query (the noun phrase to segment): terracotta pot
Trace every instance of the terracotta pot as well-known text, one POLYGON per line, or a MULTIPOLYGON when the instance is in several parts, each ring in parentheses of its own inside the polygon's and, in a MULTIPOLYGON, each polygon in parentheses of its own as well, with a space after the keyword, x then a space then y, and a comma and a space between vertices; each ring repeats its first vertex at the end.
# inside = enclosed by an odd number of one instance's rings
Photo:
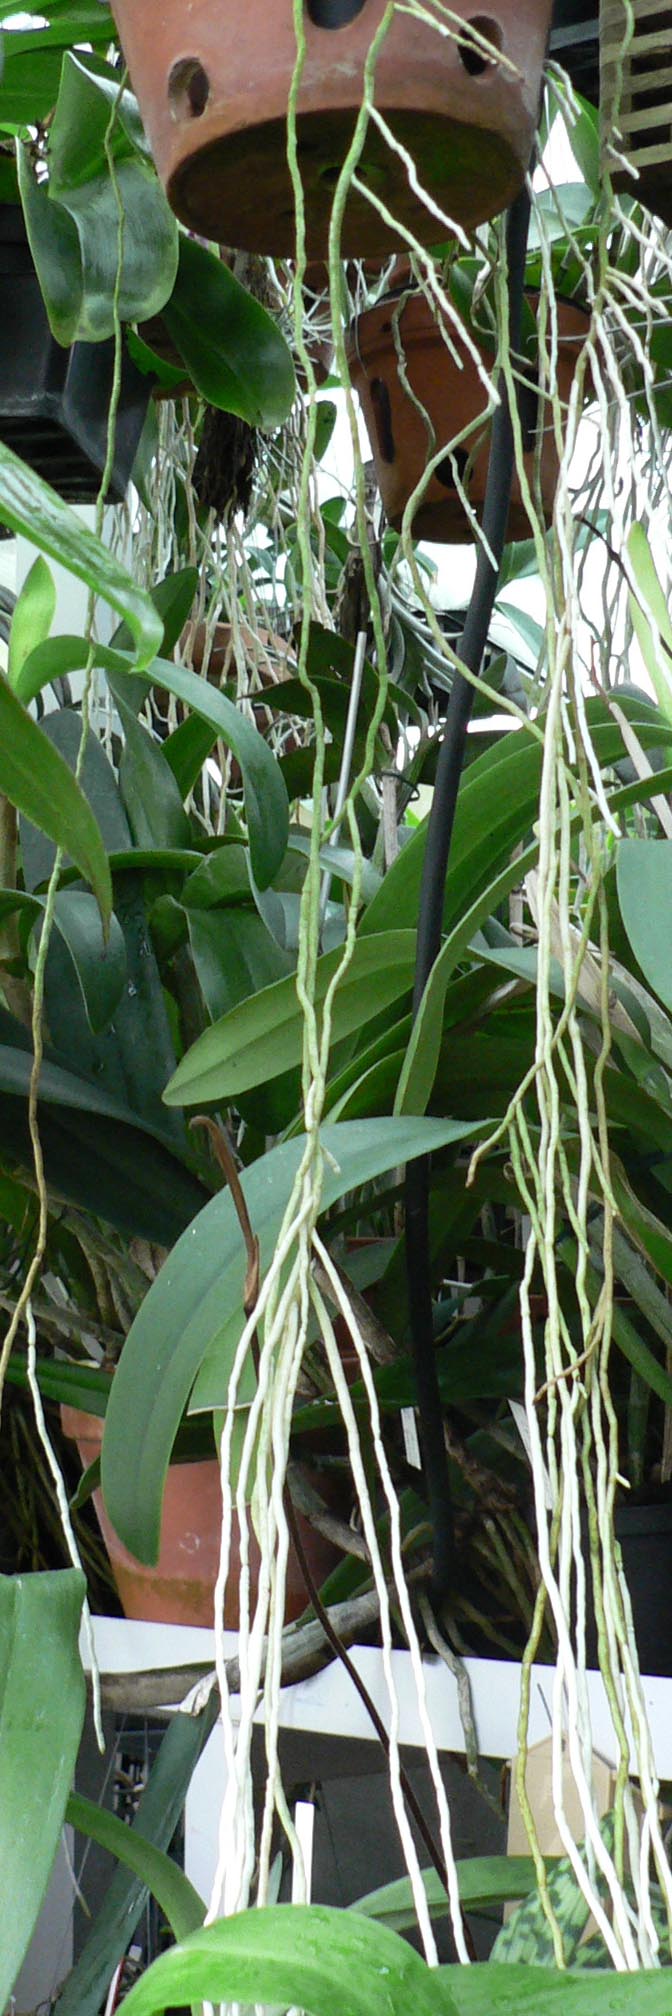
MULTIPOLYGON (((214 1459, 170 1466, 164 1495, 159 1560, 153 1568, 140 1563, 121 1543, 109 1519, 100 1488, 93 1493, 94 1506, 124 1613, 130 1619, 211 1627, 220 1542, 221 1505, 218 1462, 214 1459)), ((62 1432, 76 1443, 84 1470, 100 1455, 104 1421, 65 1404, 61 1409, 62 1432)), ((298 1514, 298 1522, 305 1551, 318 1587, 341 1556, 298 1514)), ((233 1631, 239 1627, 238 1586, 240 1563, 238 1522, 234 1515, 230 1567, 225 1603, 225 1626, 233 1631)), ((291 1547, 287 1567, 286 1623, 298 1617, 306 1607, 307 1598, 297 1556, 291 1547)), ((252 1601, 260 1554, 254 1541, 250 1545, 252 1601)))
MULTIPOLYGON (((348 355, 353 384, 361 401, 383 503, 390 525, 399 531, 405 507, 429 459, 427 428, 399 376, 392 320, 397 298, 389 296, 359 317, 349 333, 348 355)), ((452 360, 430 306, 421 292, 408 297, 398 319, 408 383, 428 412, 436 434, 436 449, 453 441, 487 409, 486 393, 471 356, 451 330, 451 338, 462 361, 461 370, 452 360)), ((463 542, 472 536, 456 484, 448 453, 431 478, 413 521, 414 536, 437 542, 463 542)), ((530 445, 524 463, 533 484, 537 425, 543 425, 540 474, 544 513, 550 523, 559 470, 555 439, 550 418, 539 405, 530 375, 530 389, 521 402, 521 419, 530 445)), ((579 351, 588 329, 588 315, 573 303, 558 303, 559 338, 558 390, 563 403, 567 401, 579 351)), ((480 521, 487 477, 490 424, 453 451, 458 472, 480 521)), ((507 533, 511 541, 530 537, 530 526, 515 473, 507 533)), ((483 349, 484 364, 492 363, 483 349)))
MULTIPOLYGON (((226 238, 244 249, 291 257, 295 242, 294 200, 286 155, 286 112, 297 54, 291 0, 249 0, 245 7, 227 12, 224 0, 168 0, 113 0, 113 10, 157 167, 177 216, 191 229, 212 239, 226 238)), ((454 13, 479 31, 507 62, 486 61, 471 39, 448 34, 398 10, 377 55, 375 78, 375 103, 416 163, 419 182, 453 218, 469 228, 503 210, 521 184, 531 153, 550 16, 550 0, 494 0, 480 13, 470 0, 454 0, 454 13)), ((306 47, 298 98, 299 162, 304 185, 309 257, 326 252, 332 195, 362 100, 364 63, 384 14, 386 0, 307 0, 304 20, 306 47)), ((370 121, 358 170, 359 179, 426 243, 437 240, 437 220, 411 188, 404 163, 370 121)), ((345 255, 371 254, 399 242, 364 195, 350 196, 341 239, 345 255)))

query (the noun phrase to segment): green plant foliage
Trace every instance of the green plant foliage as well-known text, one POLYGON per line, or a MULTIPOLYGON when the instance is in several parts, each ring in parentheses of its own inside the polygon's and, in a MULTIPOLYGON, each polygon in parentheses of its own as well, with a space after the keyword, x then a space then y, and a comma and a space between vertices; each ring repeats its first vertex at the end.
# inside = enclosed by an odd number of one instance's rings
POLYGON ((161 644, 163 625, 149 595, 139 588, 110 551, 42 479, 5 446, 0 443, 0 521, 26 536, 35 546, 59 562, 112 607, 127 621, 134 641, 135 670, 143 670, 154 659, 161 644))
MULTIPOLYGON (((287 792, 280 767, 258 731, 226 696, 189 669, 157 656, 150 668, 152 679, 175 695, 220 737, 234 754, 242 772, 252 867, 258 887, 263 890, 277 873, 286 852, 289 824, 287 792)), ((58 637, 38 647, 24 663, 19 684, 23 699, 33 698, 49 680, 80 669, 87 659, 81 639, 58 637)), ((96 646, 96 661, 107 673, 123 706, 123 682, 116 675, 134 675, 137 667, 128 654, 112 647, 96 646)), ((159 611, 153 610, 156 621, 160 623, 159 611)), ((187 831, 181 821, 179 831, 187 831)), ((136 684, 131 676, 129 686, 136 684)))
POLYGON ((629 596, 629 606, 633 625, 661 712, 667 723, 672 722, 672 622, 658 577, 646 532, 640 523, 631 527, 627 540, 627 550, 638 593, 629 596))
MULTIPOLYGON (((238 1220, 229 1191, 215 1196, 174 1247, 131 1327, 117 1368, 108 1410, 102 1456, 103 1490, 115 1530, 141 1561, 157 1559, 164 1481, 177 1428, 202 1366, 202 1380, 193 1395, 193 1405, 210 1408, 225 1405, 233 1357, 240 1336, 246 1259, 238 1220)), ((321 1199, 324 1210, 345 1194, 400 1163, 469 1137, 475 1129, 448 1121, 381 1119, 325 1126, 322 1138, 327 1158, 321 1199)), ((304 1148, 302 1137, 275 1147, 244 1172, 241 1179, 253 1230, 259 1241, 262 1275, 269 1264, 304 1148)), ((250 1385, 240 1384, 240 1404, 250 1398, 250 1385)))
MULTIPOLYGON (((161 1852, 169 1848, 181 1813, 191 1776, 217 1719, 218 1702, 216 1693, 198 1715, 177 1712, 169 1725, 141 1797, 129 1835, 136 1836, 125 1854, 125 1865, 115 1870, 82 1952, 59 1997, 59 2016, 98 2016, 116 1965, 127 1949, 157 1875, 157 1865, 151 1849, 161 1852)), ((197 1909, 182 1893, 178 1910, 197 1909)), ((175 1885, 171 1885, 168 1902, 175 1911, 175 1885)), ((165 1879, 161 1881, 165 1898, 165 1879)))
MULTIPOLYGON (((54 909, 54 923, 68 949, 90 1030, 99 1032, 106 1028, 118 1003, 126 977, 126 950, 122 931, 116 916, 111 916, 107 939, 103 937, 99 912, 94 899, 83 891, 62 888, 57 892, 54 909)), ((0 919, 15 912, 42 921, 46 899, 20 891, 0 891, 0 919)))
POLYGON ((46 738, 16 697, 4 675, 0 672, 0 788, 11 803, 71 856, 94 891, 105 929, 109 924, 112 907, 112 889, 108 862, 98 825, 81 789, 63 759, 46 738))
POLYGON ((175 286, 164 310, 164 322, 198 391, 212 405, 235 414, 250 425, 272 430, 282 425, 291 410, 296 391, 293 363, 285 339, 267 312, 236 279, 226 264, 181 232, 179 244, 179 263, 175 286))
POLYGON ((130 1827, 108 1810, 77 1794, 68 1798, 65 1820, 89 1839, 94 1840, 134 1874, 149 1889, 165 1916, 176 1939, 182 1939, 203 1923, 206 1906, 175 1860, 134 1828, 130 1827))
MULTIPOLYGON (((536 1889, 535 1864, 530 1856, 493 1855, 469 1857, 456 1863, 461 1905, 469 1912, 477 1912, 509 1901, 523 1898, 536 1889)), ((357 1899, 352 1908, 359 1913, 386 1925, 390 1930, 399 1933, 416 1928, 417 1920, 410 1879, 401 1878, 357 1899)), ((445 1889, 434 1869, 421 1872, 431 1917, 445 1918, 450 1908, 445 1889)))
MULTIPOLYGON (((265 1083, 301 1061, 303 1019, 293 975, 262 992, 204 1032, 184 1058, 165 1092, 166 1104, 188 1105, 238 1097, 242 1092, 265 1083)), ((333 1013, 333 1042, 356 1030, 411 989, 415 955, 414 931, 378 933, 356 943, 349 965, 335 997, 333 1013)), ((319 958, 316 974, 315 999, 321 1005, 342 959, 341 947, 319 958)))
MULTIPOLYGON (((348 1912, 317 1905, 310 1907, 277 1906, 236 1916, 193 1934, 148 1970, 129 1997, 129 2016, 147 2016, 171 2002, 182 2003, 199 1997, 287 2005, 293 2003, 324 2016, 398 2016, 434 2016, 437 2008, 436 1981, 415 1951, 382 1926, 348 1912)), ((456 2006, 442 1984, 439 2006, 445 2016, 455 2016, 456 2006)))
POLYGON ((35 183, 25 150, 19 157, 20 186, 31 248, 54 336, 66 346, 77 339, 99 341, 114 334, 116 313, 123 322, 158 314, 172 291, 178 264, 178 227, 147 155, 134 97, 129 91, 120 92, 118 75, 96 75, 95 60, 67 50, 63 58, 60 85, 49 137, 49 190, 35 183), (105 143, 113 113, 114 125, 105 143), (120 209, 124 230, 120 239, 120 209))
POLYGON ((24 1956, 44 1897, 61 1832, 85 1711, 86 1687, 78 1649, 78 1636, 85 1584, 80 1572, 70 1570, 0 1579, 0 1923, 0 2005, 6 2006, 24 1956))
POLYGON ((314 2016, 400 2016, 490 2016, 546 2016, 549 2011, 568 2016, 669 2016, 669 1984, 663 1972, 582 1975, 515 1965, 430 1968, 399 1936, 350 1912, 316 1905, 267 1907, 217 1922, 200 1930, 154 1962, 128 1996, 128 2016, 149 2016, 195 1998, 300 2006, 314 2016))
MULTIPOLYGON (((162 1245, 170 1246, 201 1206, 207 1193, 195 1174, 157 1134, 127 1105, 57 1061, 48 1047, 40 1078, 41 1134, 48 1184, 55 1194, 88 1210, 131 1237, 140 1236, 162 1245)), ((27 1108, 32 1052, 27 1031, 0 1008, 0 1132, 4 1154, 32 1173, 33 1159, 27 1108)))
POLYGON ((619 902, 623 921, 634 955, 648 984, 668 1009, 672 1009, 672 840, 662 839, 623 840, 619 845, 617 861, 617 878, 619 902))
POLYGON ((25 659, 34 648, 48 637, 56 606, 56 591, 52 573, 42 556, 38 555, 29 570, 17 600, 10 629, 7 674, 11 686, 17 691, 20 672, 25 659))

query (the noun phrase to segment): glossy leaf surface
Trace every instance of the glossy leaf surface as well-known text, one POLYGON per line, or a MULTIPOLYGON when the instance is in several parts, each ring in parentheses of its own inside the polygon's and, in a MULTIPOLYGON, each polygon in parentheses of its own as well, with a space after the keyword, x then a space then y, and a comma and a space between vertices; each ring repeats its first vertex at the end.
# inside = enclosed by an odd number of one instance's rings
POLYGON ((180 2004, 196 1998, 288 2005, 293 2004, 321 2016, 391 2016, 434 2016, 439 2007, 445 2016, 454 2016, 455 2005, 444 1989, 437 2003, 437 1980, 411 1947, 385 1928, 353 1913, 318 1906, 277 1906, 242 1914, 203 1929, 155 1963, 128 1997, 128 2016, 147 2016, 171 2002, 180 2004))
POLYGON ((297 390, 290 351, 276 323, 219 258, 182 232, 179 241, 179 263, 174 289, 164 311, 165 324, 186 365, 195 386, 208 403, 238 416, 252 426, 271 429, 281 426, 289 414, 297 390))

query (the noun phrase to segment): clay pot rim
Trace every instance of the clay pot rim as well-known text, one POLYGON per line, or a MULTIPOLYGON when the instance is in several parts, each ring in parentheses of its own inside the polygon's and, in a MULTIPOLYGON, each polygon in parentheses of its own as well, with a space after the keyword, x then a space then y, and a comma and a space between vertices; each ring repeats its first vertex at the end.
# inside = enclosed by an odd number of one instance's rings
MULTIPOLYGON (((350 325, 346 338, 346 353, 348 365, 359 364, 364 368, 373 356, 394 347, 387 339, 392 332, 387 330, 381 320, 399 300, 406 299, 399 322, 404 324, 404 347, 406 351, 426 347, 445 350, 450 364, 450 355, 431 305, 423 290, 402 288, 391 291, 370 307, 363 309, 350 325), (362 327, 366 324, 366 329, 362 338, 362 327)), ((589 309, 572 297, 556 296, 559 313, 558 343, 561 354, 566 356, 579 349, 585 339, 591 318, 589 309), (577 327, 563 331, 562 322, 570 313, 577 317, 577 327)), ((472 337, 481 354, 488 354, 484 339, 471 329, 472 337)), ((525 289, 525 296, 532 304, 539 301, 539 289, 525 289)), ((456 345, 466 345, 459 329, 455 328, 452 333, 456 345)), ((533 359, 524 358, 524 362, 533 368, 533 359)))

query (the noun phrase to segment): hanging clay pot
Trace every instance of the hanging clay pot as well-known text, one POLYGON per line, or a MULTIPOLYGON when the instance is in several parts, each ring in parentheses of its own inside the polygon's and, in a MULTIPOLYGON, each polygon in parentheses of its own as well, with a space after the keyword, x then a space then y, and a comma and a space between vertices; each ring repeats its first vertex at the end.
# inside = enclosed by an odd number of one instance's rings
MULTIPOLYGON (((52 336, 26 233, 22 210, 19 205, 0 204, 0 283, 3 301, 0 322, 0 439, 70 503, 95 503, 107 454, 108 415, 114 376, 114 341, 76 343, 66 350, 52 336)), ((115 432, 115 449, 108 502, 124 500, 150 397, 151 381, 140 373, 124 349, 122 353, 121 387, 115 432)))
MULTIPOLYGON (((213 1627, 214 1593, 220 1553, 221 1507, 219 1464, 214 1459, 169 1466, 164 1494, 159 1557, 153 1568, 138 1561, 121 1543, 109 1519, 100 1488, 93 1493, 93 1502, 124 1613, 129 1619, 213 1627)), ((65 1435, 75 1441, 84 1470, 100 1455, 104 1421, 65 1404, 61 1408, 61 1424, 65 1435)), ((318 1587, 341 1556, 300 1514, 296 1514, 303 1546, 318 1587)), ((234 1513, 232 1528, 230 1562, 223 1623, 233 1631, 239 1627, 238 1585, 240 1570, 239 1523, 234 1513)), ((293 1621, 306 1607, 307 1597, 297 1555, 291 1546, 287 1564, 285 1622, 293 1621)), ((251 1603, 254 1603, 260 1553, 253 1535, 250 1540, 251 1603)))
MULTIPOLYGON (((195 232, 267 254, 293 256, 296 206, 287 160, 286 116, 297 55, 292 0, 248 0, 242 11, 215 0, 161 0, 113 0, 113 10, 158 171, 177 215, 195 232)), ((487 10, 479 13, 471 0, 455 0, 450 16, 435 23, 398 8, 376 55, 375 105, 415 164, 418 181, 449 216, 469 229, 504 209, 522 183, 532 148, 551 9, 550 0, 490 0, 487 10)), ((303 182, 309 258, 326 253, 332 198, 363 98, 365 61, 386 10, 386 0, 305 0, 305 51, 297 103, 298 159, 303 182)), ((428 243, 443 235, 441 224, 411 187, 406 164, 371 119, 356 174, 398 221, 428 243)), ((375 253, 400 243, 400 231, 386 225, 365 194, 351 192, 341 235, 344 255, 375 253)))
MULTIPOLYGON (((352 381, 361 401, 385 512, 392 527, 399 531, 406 505, 429 459, 439 448, 456 440, 488 408, 485 389, 470 353, 451 329, 451 339, 461 359, 462 369, 453 361, 426 297, 419 291, 408 296, 397 318, 408 384, 429 415, 435 433, 435 447, 430 451, 427 426, 399 376, 393 319, 400 298, 389 296, 358 318, 349 335, 348 358, 352 381)), ((490 423, 486 421, 481 429, 444 456, 433 473, 413 521, 413 536, 440 543, 464 542, 473 536, 455 481, 455 466, 479 521, 482 515, 489 455, 490 423)), ((520 401, 527 474, 533 493, 538 431, 542 429, 540 480, 545 518, 550 523, 559 470, 557 451, 550 410, 538 399, 531 366, 529 387, 522 386, 520 401)), ((573 303, 558 303, 558 392, 563 405, 568 399, 577 357, 589 325, 587 314, 573 303)), ((514 541, 532 536, 518 478, 514 473, 507 537, 514 541)), ((482 350, 484 364, 491 367, 493 359, 482 350)))

